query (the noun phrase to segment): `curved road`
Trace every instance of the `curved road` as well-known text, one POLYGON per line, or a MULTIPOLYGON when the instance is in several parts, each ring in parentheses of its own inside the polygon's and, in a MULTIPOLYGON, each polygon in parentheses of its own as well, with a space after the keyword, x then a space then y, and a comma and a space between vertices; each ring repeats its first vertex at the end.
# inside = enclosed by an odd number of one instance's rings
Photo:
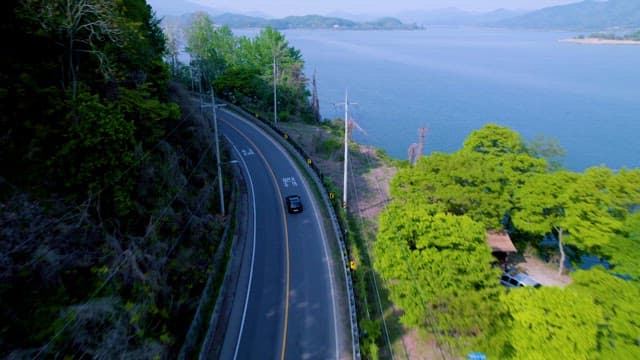
POLYGON ((219 129, 233 148, 234 157, 238 159, 247 182, 250 205, 245 247, 242 253, 242 265, 220 358, 225 359, 336 359, 350 356, 350 349, 340 349, 345 331, 339 326, 334 274, 326 236, 319 217, 316 204, 308 185, 284 149, 256 126, 229 112, 219 111, 219 129), (284 198, 292 194, 301 195, 304 211, 299 214, 287 214, 284 198))

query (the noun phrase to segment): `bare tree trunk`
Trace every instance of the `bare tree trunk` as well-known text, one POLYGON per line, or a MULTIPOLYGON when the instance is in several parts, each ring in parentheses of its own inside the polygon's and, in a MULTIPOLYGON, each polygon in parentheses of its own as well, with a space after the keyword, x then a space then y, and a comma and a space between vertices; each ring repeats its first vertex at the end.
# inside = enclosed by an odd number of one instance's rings
POLYGON ((72 99, 75 104, 75 100, 77 97, 77 85, 76 72, 75 63, 73 58, 74 54, 73 43, 73 38, 70 38, 69 42, 68 53, 68 59, 69 65, 68 63, 69 68, 72 88, 72 99))
POLYGON ((562 275, 564 271, 564 264, 566 257, 565 251, 564 250, 562 238, 563 236, 563 229, 559 228, 557 229, 558 235, 558 245, 560 253, 560 258, 558 274, 562 275))

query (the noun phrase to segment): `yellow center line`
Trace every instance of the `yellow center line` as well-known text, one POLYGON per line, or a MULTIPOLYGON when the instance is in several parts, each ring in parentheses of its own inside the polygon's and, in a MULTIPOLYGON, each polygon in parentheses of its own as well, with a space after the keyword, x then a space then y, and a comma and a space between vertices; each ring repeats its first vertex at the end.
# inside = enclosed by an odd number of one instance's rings
MULTIPOLYGON (((288 326, 289 299, 290 285, 290 257, 288 233, 287 219, 284 207, 281 200, 279 202, 282 215, 285 238, 285 249, 286 277, 284 317, 284 321, 280 360, 284 360, 286 351, 286 345, 288 326)), ((270 174, 276 189, 277 194, 279 199, 282 200, 283 198, 275 173, 273 169, 262 152, 254 142, 235 126, 229 122, 223 120, 227 125, 233 128, 251 144, 252 144, 256 152, 262 159, 270 174)))

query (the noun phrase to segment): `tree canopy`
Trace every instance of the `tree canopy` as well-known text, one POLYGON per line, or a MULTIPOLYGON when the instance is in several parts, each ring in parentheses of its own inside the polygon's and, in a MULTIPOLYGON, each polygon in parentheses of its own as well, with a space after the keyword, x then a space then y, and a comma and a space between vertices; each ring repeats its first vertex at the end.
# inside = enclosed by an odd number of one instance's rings
POLYGON ((200 74, 205 86, 214 85, 217 93, 224 98, 266 118, 273 118, 273 109, 274 81, 276 85, 278 119, 285 121, 290 120, 313 120, 313 115, 306 85, 308 80, 303 73, 304 62, 300 51, 291 46, 282 34, 271 27, 267 27, 254 37, 236 37, 227 26, 217 27, 206 13, 197 13, 187 31, 187 50, 192 59, 190 66, 200 74))
POLYGON ((212 139, 207 121, 192 110, 183 116, 173 99, 188 99, 186 93, 170 82, 168 68, 164 63, 165 39, 158 21, 144 0, 8 0, 0 14, 0 32, 3 36, 0 81, 0 244, 0 358, 153 358, 176 358, 197 306, 197 302, 206 281, 212 252, 220 242, 223 220, 212 217, 209 204, 218 203, 209 183, 215 176, 210 149, 212 139))
POLYGON ((490 338, 489 334, 496 331, 503 313, 499 301, 498 270, 491 267, 491 252, 486 243, 486 234, 483 226, 467 217, 440 213, 428 205, 405 206, 393 204, 381 215, 377 240, 374 247, 375 267, 387 281, 391 299, 404 311, 401 321, 407 325, 428 329, 439 336, 438 340, 461 351, 485 344, 490 338))
POLYGON ((489 124, 481 129, 474 132, 467 138, 462 149, 450 154, 437 153, 421 158, 416 166, 400 170, 391 183, 391 193, 394 198, 405 202, 413 198, 420 199, 437 205, 447 212, 460 215, 465 214, 484 225, 488 229, 501 229, 505 227, 505 220, 515 206, 513 196, 516 189, 523 184, 526 178, 532 174, 545 173, 547 169, 545 160, 534 157, 527 153, 525 144, 518 134, 509 129, 493 124, 489 124))
POLYGON ((416 165, 400 169, 391 182, 392 202, 381 215, 377 241, 374 247, 374 266, 386 281, 392 301, 403 310, 402 322, 432 333, 440 345, 447 345, 456 355, 481 350, 493 357, 509 359, 570 358, 635 358, 640 346, 637 342, 639 318, 633 300, 640 288, 638 280, 640 185, 638 169, 614 171, 603 166, 590 168, 582 173, 571 172, 548 165, 546 158, 562 153, 553 142, 538 139, 534 144, 524 142, 518 134, 507 128, 491 123, 469 134, 460 150, 449 154, 435 152, 421 158, 416 165), (608 261, 609 268, 575 272, 575 283, 563 289, 556 287, 499 289, 499 269, 490 265, 494 260, 486 243, 486 231, 503 228, 511 231, 517 242, 530 242, 535 248, 543 237, 552 234, 557 240, 561 258, 559 272, 563 271, 565 247, 570 247, 574 253, 594 255, 608 261), (620 298, 612 298, 619 290, 620 298))

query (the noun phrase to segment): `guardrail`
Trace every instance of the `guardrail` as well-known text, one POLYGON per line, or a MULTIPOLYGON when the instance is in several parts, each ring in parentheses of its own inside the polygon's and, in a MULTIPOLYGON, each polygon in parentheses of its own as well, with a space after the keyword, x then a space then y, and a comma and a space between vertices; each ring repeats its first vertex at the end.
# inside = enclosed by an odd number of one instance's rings
POLYGON ((340 211, 342 205, 334 198, 329 200, 329 195, 332 191, 327 187, 329 186, 328 179, 316 165, 302 147, 294 141, 284 132, 269 122, 262 119, 251 114, 245 110, 233 104, 219 100, 227 105, 226 110, 230 109, 264 128, 274 132, 280 136, 275 136, 281 144, 289 146, 290 153, 297 155, 301 161, 307 164, 307 168, 305 168, 318 187, 325 190, 321 194, 326 207, 329 212, 336 237, 339 244, 350 308, 350 318, 353 355, 354 360, 361 360, 361 355, 359 343, 359 335, 355 297, 351 273, 349 255, 345 242, 348 227, 343 218, 337 216, 335 211, 340 211), (291 152, 292 148, 296 152, 291 152), (314 171, 308 171, 310 169, 314 171))

